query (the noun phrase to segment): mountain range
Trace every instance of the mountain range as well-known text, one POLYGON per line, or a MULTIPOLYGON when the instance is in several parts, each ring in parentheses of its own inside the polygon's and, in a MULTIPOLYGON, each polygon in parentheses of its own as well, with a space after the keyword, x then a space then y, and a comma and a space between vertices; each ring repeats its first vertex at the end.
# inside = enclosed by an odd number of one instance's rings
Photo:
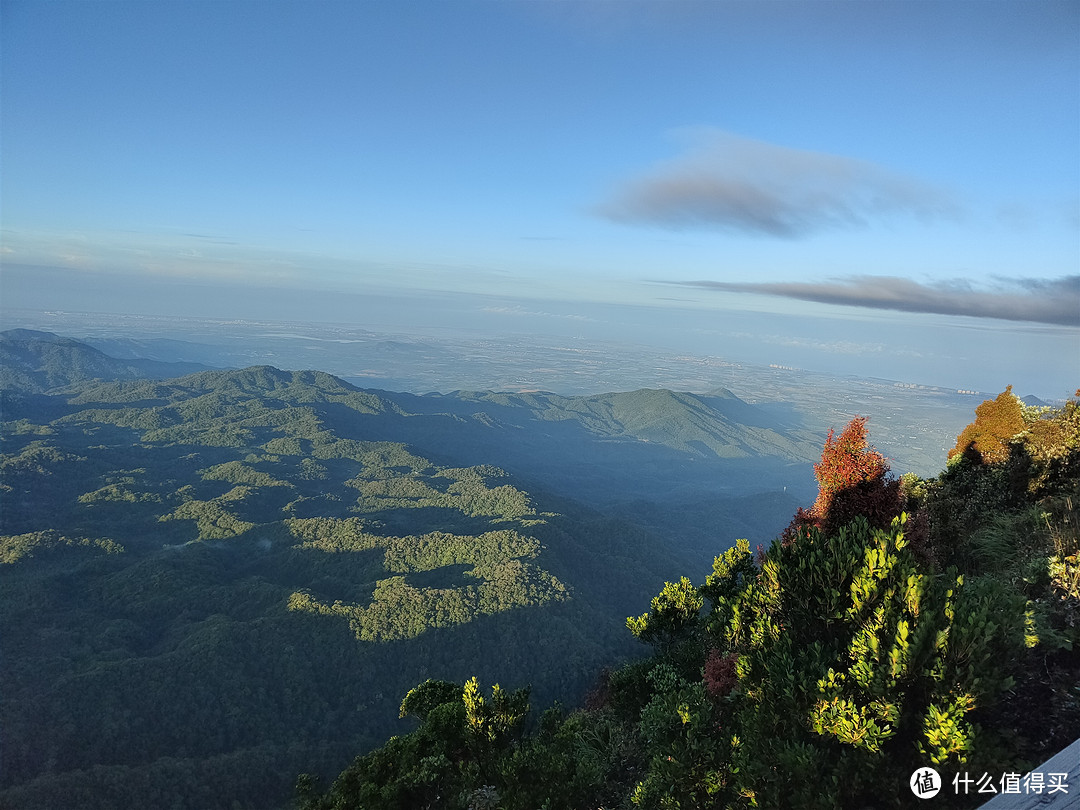
POLYGON ((776 534, 799 501, 783 487, 806 487, 813 438, 721 389, 706 397, 653 389, 585 397, 471 392, 421 396, 358 388, 326 373, 268 368, 192 371, 174 364, 118 360, 76 341, 18 330, 0 335, 3 426, 0 462, 0 637, 4 638, 2 717, 7 739, 0 801, 17 807, 150 805, 169 795, 169 806, 284 806, 293 776, 303 769, 335 774, 349 757, 398 733, 397 698, 426 676, 531 682, 537 702, 580 701, 598 671, 635 653, 623 622, 664 580, 687 567, 701 570, 739 534, 760 541, 776 534))

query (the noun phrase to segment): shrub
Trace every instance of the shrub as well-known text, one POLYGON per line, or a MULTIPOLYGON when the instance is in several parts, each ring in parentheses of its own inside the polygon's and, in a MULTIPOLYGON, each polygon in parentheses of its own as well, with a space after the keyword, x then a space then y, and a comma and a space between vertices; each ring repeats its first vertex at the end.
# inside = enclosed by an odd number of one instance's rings
POLYGON ((790 543, 802 528, 814 527, 831 535, 857 517, 863 517, 875 528, 886 528, 901 510, 901 490, 899 481, 888 477, 890 468, 885 458, 868 443, 867 417, 856 417, 849 422, 838 437, 830 429, 824 446, 821 461, 813 466, 819 486, 819 495, 809 511, 800 508, 792 522, 782 535, 784 542, 790 543))
POLYGON ((977 463, 1001 463, 1008 459, 1010 442, 1025 430, 1024 409, 1023 404, 1012 392, 1011 384, 993 400, 986 400, 976 408, 976 419, 964 429, 958 437, 956 445, 948 454, 949 460, 961 454, 977 463))

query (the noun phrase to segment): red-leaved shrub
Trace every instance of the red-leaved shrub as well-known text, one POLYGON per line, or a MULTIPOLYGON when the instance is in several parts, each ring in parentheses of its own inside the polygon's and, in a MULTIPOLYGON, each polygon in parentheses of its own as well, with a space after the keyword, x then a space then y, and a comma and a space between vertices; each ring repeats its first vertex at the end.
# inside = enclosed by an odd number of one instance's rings
POLYGON ((901 511, 900 481, 888 477, 889 466, 884 456, 869 445, 866 417, 853 418, 838 436, 830 429, 819 464, 813 466, 819 485, 819 494, 810 511, 800 508, 789 526, 781 536, 783 542, 790 543, 802 528, 813 526, 830 535, 859 515, 864 516, 873 528, 886 528, 901 511))
POLYGON ((714 648, 710 651, 705 663, 704 672, 704 681, 708 694, 713 697, 723 697, 730 693, 737 683, 736 668, 737 655, 733 652, 725 655, 718 649, 714 648))

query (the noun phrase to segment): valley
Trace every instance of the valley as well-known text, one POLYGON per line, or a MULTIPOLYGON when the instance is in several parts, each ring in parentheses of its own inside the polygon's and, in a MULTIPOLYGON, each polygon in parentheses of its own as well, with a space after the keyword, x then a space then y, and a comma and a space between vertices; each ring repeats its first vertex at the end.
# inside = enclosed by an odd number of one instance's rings
POLYGON ((231 775, 241 770, 260 781, 242 800, 261 807, 285 804, 296 772, 336 773, 350 757, 401 731, 396 701, 424 677, 480 677, 533 688, 534 701, 578 703, 601 669, 639 653, 623 622, 667 578, 688 566, 699 571, 738 535, 764 541, 788 519, 796 501, 782 490, 806 477, 812 437, 785 428, 727 392, 703 398, 654 390, 590 397, 487 393, 421 396, 362 390, 324 372, 289 372, 266 366, 149 379, 156 371, 56 336, 8 331, 3 337, 2 544, 3 724, 10 735, 0 800, 19 807, 52 806, 63 796, 85 795, 87 807, 139 804, 168 793, 179 806, 202 807, 204 793, 241 790, 231 775), (752 486, 737 471, 758 470, 752 486), (698 531, 674 531, 696 521, 698 531))

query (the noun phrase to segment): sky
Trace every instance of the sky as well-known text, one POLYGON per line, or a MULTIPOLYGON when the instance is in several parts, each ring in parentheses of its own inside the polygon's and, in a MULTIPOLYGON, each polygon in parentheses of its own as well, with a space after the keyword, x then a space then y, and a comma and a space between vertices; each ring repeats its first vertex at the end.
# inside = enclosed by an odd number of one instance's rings
MULTIPOLYGON (((616 304, 675 331, 684 312, 688 342, 737 315, 760 313, 760 333, 821 343, 804 361, 858 372, 920 374, 911 357, 925 357, 925 383, 1002 387, 1017 379, 1047 395, 1068 396, 1080 381, 1080 4, 1045 0, 825 2, 680 2, 676 0, 212 1, 4 1, 0 6, 1 302, 4 307, 255 317, 255 301, 271 301, 293 320, 392 320, 403 329, 432 317, 434 299, 475 328, 569 328, 616 304), (950 366, 963 362, 967 376, 950 383, 950 366), (399 306, 379 309, 362 302, 393 298, 399 306)), ((623 314, 619 334, 632 334, 634 316, 623 314)), ((723 354, 720 339, 701 348, 723 354)))

